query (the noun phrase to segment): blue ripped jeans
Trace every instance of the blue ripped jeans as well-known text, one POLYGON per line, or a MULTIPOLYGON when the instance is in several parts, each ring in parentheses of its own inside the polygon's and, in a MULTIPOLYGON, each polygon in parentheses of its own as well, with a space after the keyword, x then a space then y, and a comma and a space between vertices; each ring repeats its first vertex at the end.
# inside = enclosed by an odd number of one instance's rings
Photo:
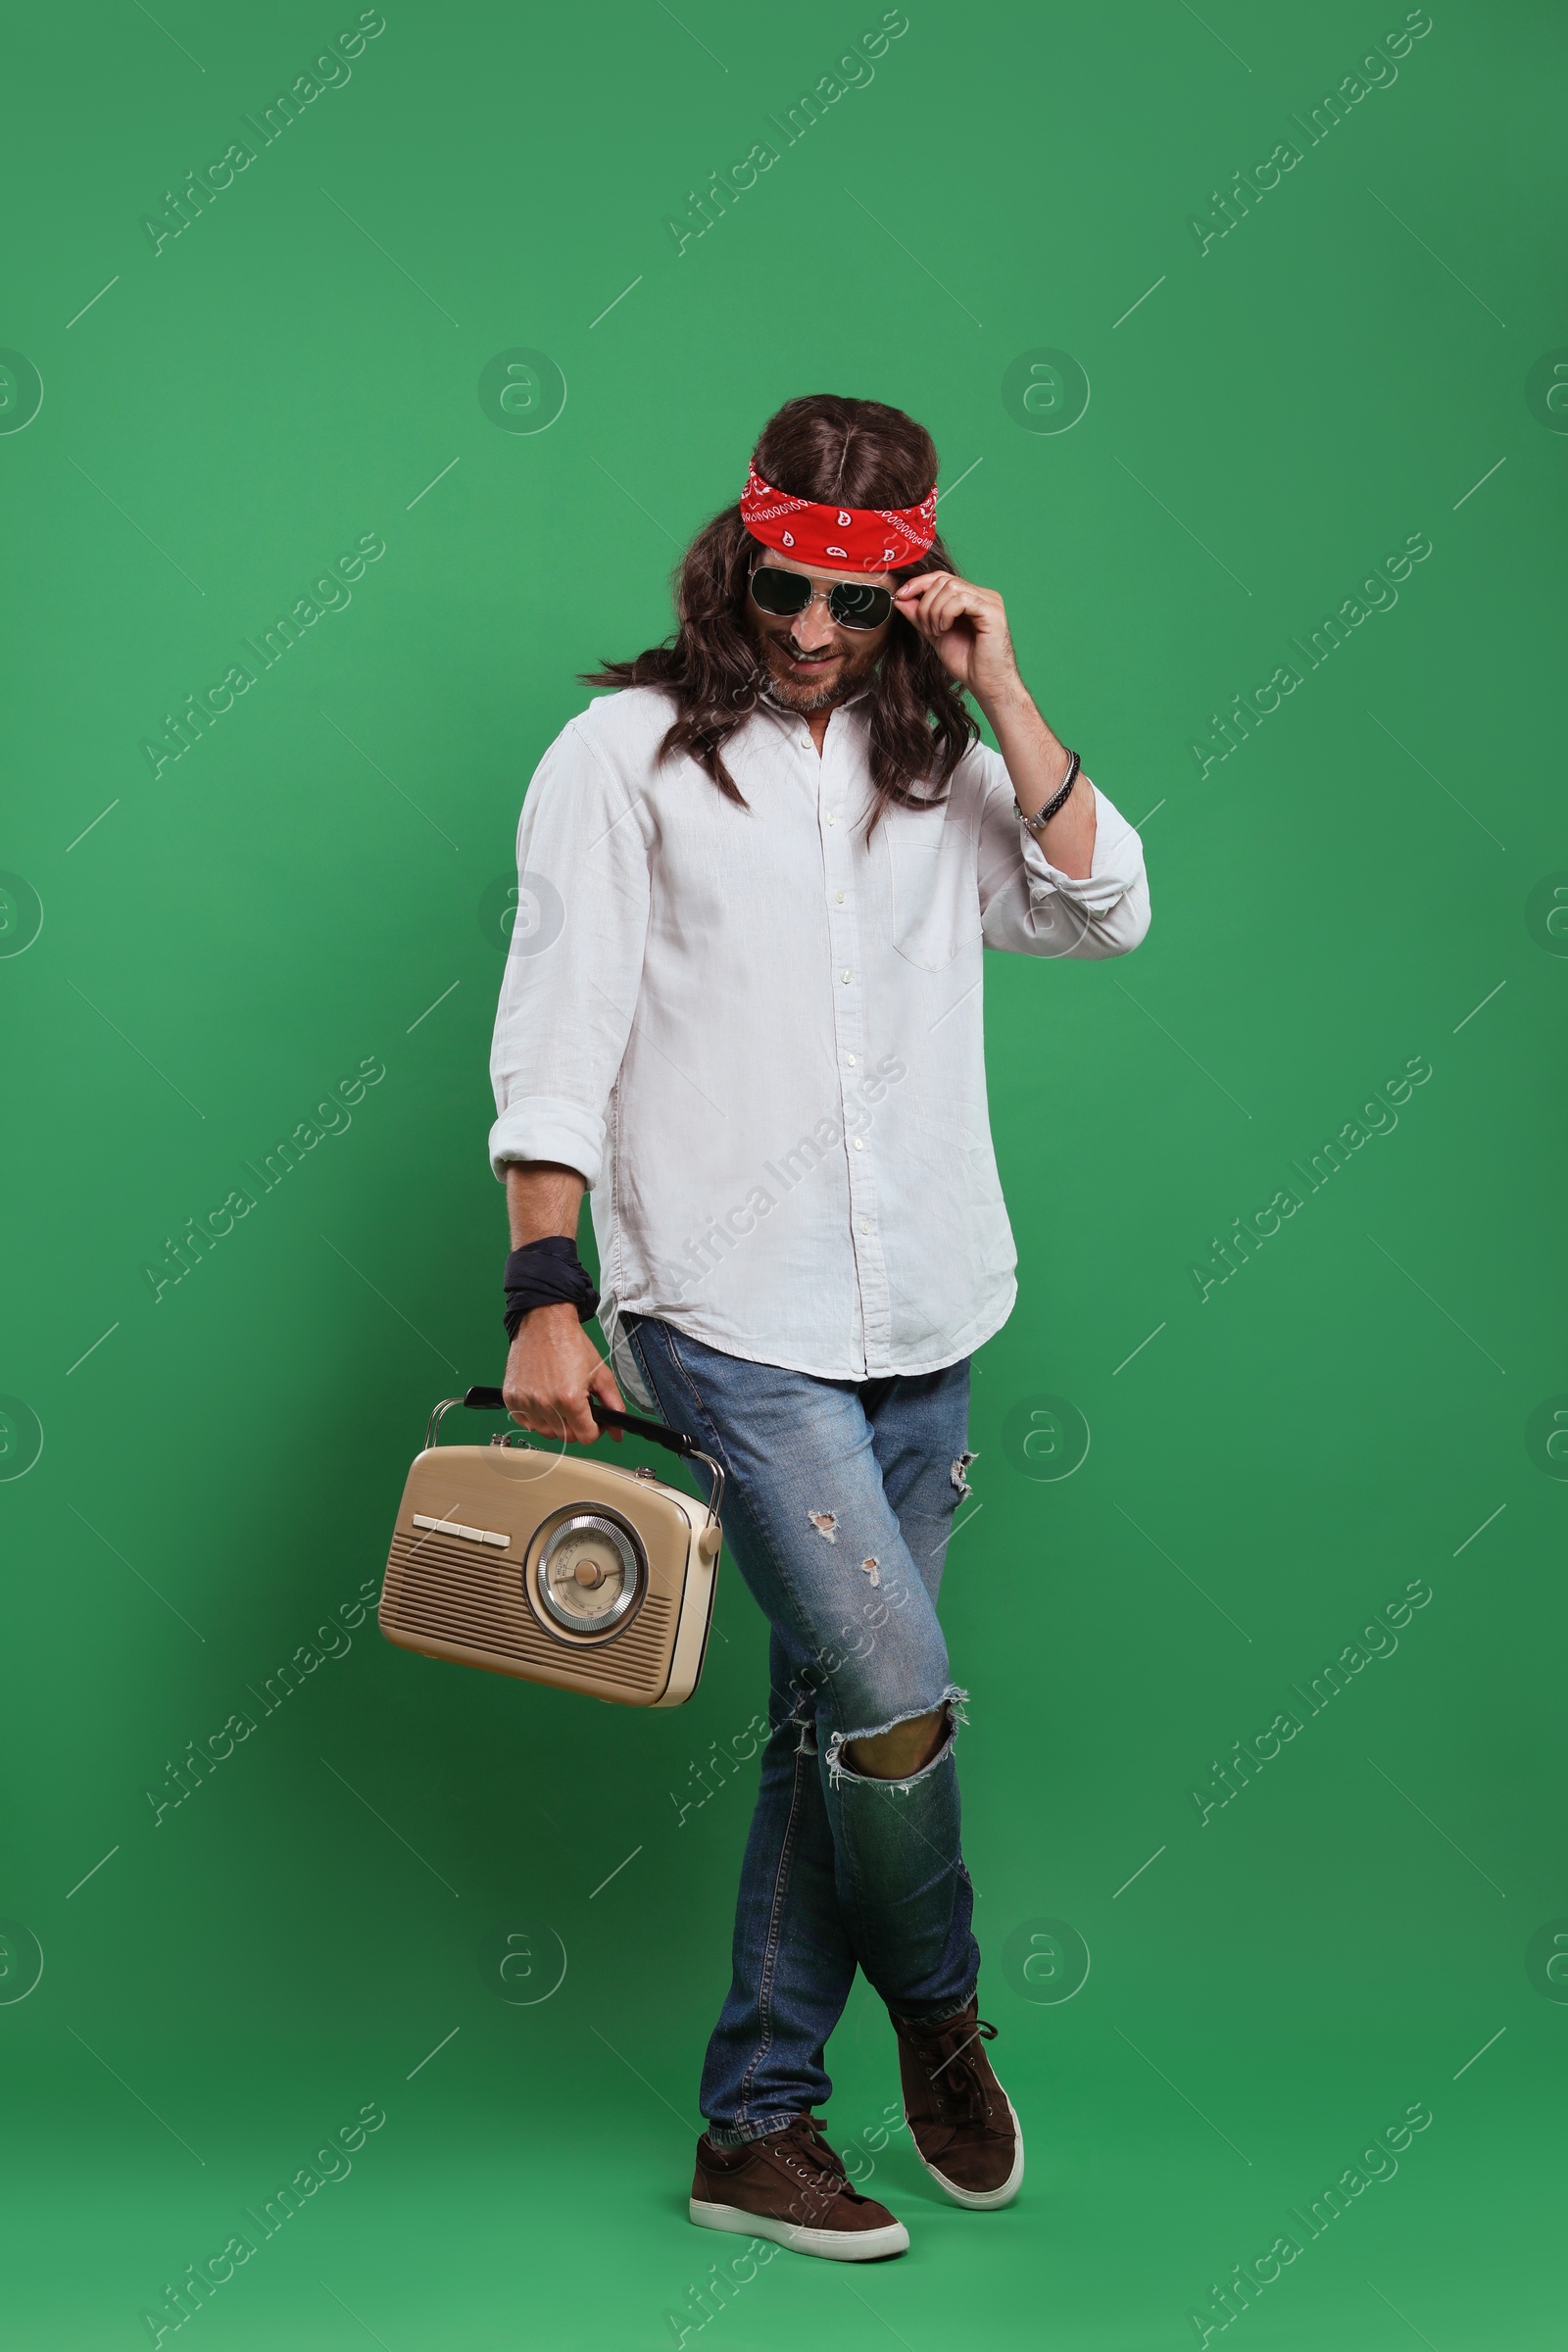
POLYGON ((969 1384, 967 1360, 930 1375, 834 1382, 724 1354, 654 1318, 626 1318, 623 1327, 664 1418, 725 1464, 725 1543, 771 1627, 770 1731, 741 1874, 734 1933, 732 1983, 707 2052, 699 2103, 716 2138, 733 2142, 761 2136, 830 2096, 823 2047, 844 2010, 858 1964, 893 2013, 933 2022, 961 2011, 974 1991, 980 1957, 971 1931, 972 1889, 961 1856, 954 1728, 963 1693, 952 1680, 936 1604, 953 1515, 963 1489, 969 1384), (949 1718, 937 1755, 906 1782, 873 1780, 851 1769, 844 1744, 948 1704, 949 1718))

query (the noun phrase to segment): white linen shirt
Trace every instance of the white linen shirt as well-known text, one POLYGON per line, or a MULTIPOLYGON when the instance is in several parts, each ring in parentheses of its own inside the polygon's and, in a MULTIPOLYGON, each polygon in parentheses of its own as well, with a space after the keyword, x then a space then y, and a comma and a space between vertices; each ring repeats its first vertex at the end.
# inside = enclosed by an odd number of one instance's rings
POLYGON ((928 1372, 961 1359, 1001 1327, 1013 1305, 1015 1254, 991 1144, 983 1054, 982 946, 1047 957, 1116 956, 1139 945, 1151 919, 1141 839, 1100 792, 1092 877, 1076 881, 1054 868, 1013 812, 1013 784, 1000 756, 976 743, 956 769, 945 807, 886 809, 871 836, 866 696, 834 710, 819 758, 803 718, 763 704, 732 735, 723 756, 748 806, 735 807, 690 758, 657 760, 674 707, 662 689, 641 687, 597 698, 547 750, 527 793, 517 833, 518 904, 490 1055, 497 1115, 488 1146, 497 1179, 514 1159, 564 1162, 588 1180, 601 1266, 602 1321, 620 1371, 619 1314, 651 1314, 722 1351, 835 1380, 928 1372))

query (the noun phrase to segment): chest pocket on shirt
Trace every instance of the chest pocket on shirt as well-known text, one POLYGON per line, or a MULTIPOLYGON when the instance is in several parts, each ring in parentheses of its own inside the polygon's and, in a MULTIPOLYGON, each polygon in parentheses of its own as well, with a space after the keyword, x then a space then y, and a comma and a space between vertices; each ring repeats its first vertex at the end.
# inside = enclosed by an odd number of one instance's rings
POLYGON ((946 968, 964 946, 980 937, 981 921, 972 845, 966 828, 938 813, 891 809, 881 822, 891 865, 892 944, 900 955, 919 968, 936 972, 946 968))

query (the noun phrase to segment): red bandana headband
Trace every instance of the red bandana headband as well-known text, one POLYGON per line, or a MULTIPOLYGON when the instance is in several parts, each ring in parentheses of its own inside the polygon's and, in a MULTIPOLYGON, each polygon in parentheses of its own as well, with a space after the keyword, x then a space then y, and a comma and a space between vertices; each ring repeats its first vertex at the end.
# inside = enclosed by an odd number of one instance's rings
POLYGON ((935 486, 916 507, 887 511, 855 509, 815 503, 791 496, 768 485, 752 465, 740 504, 743 522, 752 537, 801 563, 864 572, 881 572, 900 568, 923 557, 935 539, 937 493, 935 486))

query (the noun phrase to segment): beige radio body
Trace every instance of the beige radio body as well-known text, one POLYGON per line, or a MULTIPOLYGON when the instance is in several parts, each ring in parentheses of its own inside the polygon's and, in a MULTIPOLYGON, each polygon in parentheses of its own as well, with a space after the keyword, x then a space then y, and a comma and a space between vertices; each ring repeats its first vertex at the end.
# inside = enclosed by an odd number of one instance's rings
MULTIPOLYGON (((440 1417, 454 1399, 436 1408, 425 1447, 411 1464, 394 1530, 378 1612, 380 1628, 389 1642, 418 1653, 635 1706, 671 1707, 687 1701, 698 1685, 710 1622, 721 1534, 715 1510, 646 1471, 624 1472, 595 1459, 498 1439, 485 1446, 434 1444, 440 1417), (576 1612, 602 1605, 615 1620, 582 1630, 576 1612)), ((606 1413, 604 1419, 651 1436, 659 1426, 606 1413)), ((500 1405, 499 1392, 470 1391, 463 1402, 500 1405)), ((690 1445, 659 1430, 660 1441, 695 1455, 690 1445)))

